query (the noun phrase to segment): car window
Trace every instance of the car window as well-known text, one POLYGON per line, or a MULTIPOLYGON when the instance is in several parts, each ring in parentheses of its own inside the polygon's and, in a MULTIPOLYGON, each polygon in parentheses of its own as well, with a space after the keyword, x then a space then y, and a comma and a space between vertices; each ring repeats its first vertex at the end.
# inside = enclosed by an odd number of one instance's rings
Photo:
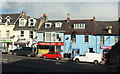
POLYGON ((54 54, 54 52, 50 52, 47 54, 54 54))
POLYGON ((58 53, 56 52, 54 53, 58 55, 58 53))

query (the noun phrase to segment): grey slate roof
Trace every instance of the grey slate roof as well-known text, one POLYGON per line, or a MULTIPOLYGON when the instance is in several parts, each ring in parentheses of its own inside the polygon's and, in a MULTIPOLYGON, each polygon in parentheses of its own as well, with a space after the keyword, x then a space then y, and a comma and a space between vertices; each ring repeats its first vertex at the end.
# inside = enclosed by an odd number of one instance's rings
POLYGON ((99 34, 102 35, 100 34, 104 35, 102 34, 107 35, 118 35, 119 34, 119 30, 118 23, 117 21, 96 21, 95 25, 96 29, 96 34, 99 34), (108 26, 112 26, 112 33, 111 34, 107 32, 106 27, 108 26))
POLYGON ((2 23, 1 24, 6 22, 5 18, 8 16, 13 19, 10 20, 12 21, 7 24, 14 24, 17 19, 21 14, 19 13, 14 13, 12 14, 2 14, 0 15, 2 18, 2 23))
MULTIPOLYGON (((33 18, 36 19, 37 25, 36 23, 34 27, 32 27, 28 26, 28 19, 31 17, 29 16, 25 16, 24 20, 25 18, 27 21, 26 25, 22 27, 19 26, 19 21, 18 19, 13 30, 36 30, 36 25, 38 28, 38 26, 40 22, 40 18, 33 18)), ((20 19, 22 17, 21 15, 20 19)))
POLYGON ((85 34, 89 33, 99 35, 118 35, 119 33, 119 29, 118 22, 116 21, 97 21, 93 22, 92 18, 91 20, 70 20, 70 22, 66 24, 65 28, 65 32, 66 34, 69 33, 67 34, 74 32, 72 31, 76 31, 76 33, 84 33, 82 34, 87 33, 85 34), (86 24, 85 29, 74 29, 73 25, 74 26, 73 24, 77 24, 78 23, 85 23, 86 24), (111 25, 112 27, 112 33, 108 33, 106 29, 106 26, 108 26, 111 25))
POLYGON ((52 24, 50 28, 45 28, 45 24, 44 22, 38 31, 39 32, 65 32, 64 27, 66 24, 66 20, 49 20, 46 22, 51 22, 52 24), (55 27, 55 22, 61 22, 62 24, 61 28, 57 27, 55 27))
POLYGON ((70 20, 70 22, 66 24, 65 29, 65 33, 73 33, 71 32, 76 31, 78 33, 95 33, 95 29, 94 22, 91 20, 70 20), (80 23, 85 23, 85 29, 74 29, 74 24, 79 24, 80 23))

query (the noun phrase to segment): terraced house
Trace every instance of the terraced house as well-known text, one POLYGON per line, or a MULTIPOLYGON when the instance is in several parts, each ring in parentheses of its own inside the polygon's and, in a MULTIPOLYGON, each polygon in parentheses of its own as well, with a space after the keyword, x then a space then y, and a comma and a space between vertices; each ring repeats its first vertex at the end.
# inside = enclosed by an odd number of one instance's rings
POLYGON ((64 44, 65 52, 70 53, 71 53, 73 57, 74 56, 84 52, 90 52, 101 53, 105 58, 105 55, 106 51, 111 49, 111 45, 112 46, 118 42, 119 33, 118 22, 116 21, 95 21, 95 17, 94 15, 93 19, 70 19, 70 14, 68 14, 67 21, 67 23, 65 27, 65 40, 64 44))
POLYGON ((16 22, 15 26, 13 30, 14 30, 14 36, 15 34, 14 41, 14 46, 15 48, 20 47, 36 47, 35 43, 37 39, 37 31, 36 33, 37 29, 37 28, 40 22, 40 18, 34 18, 26 15, 26 12, 22 12, 22 14, 21 12, 22 16, 20 16, 18 20, 16 22))
POLYGON ((16 22, 21 15, 20 13, 15 13, 11 14, 1 14, 0 17, 0 42, 4 48, 8 49, 8 51, 11 50, 15 49, 14 48, 14 39, 13 41, 14 35, 13 29, 15 26, 16 22))
POLYGON ((47 19, 47 15, 45 14, 44 13, 43 17, 40 22, 41 23, 39 28, 38 31, 38 44, 37 42, 38 48, 38 55, 41 55, 50 51, 56 51, 61 53, 62 55, 64 51, 64 34, 65 30, 64 32, 64 27, 66 23, 66 21, 64 20, 49 20, 47 19))

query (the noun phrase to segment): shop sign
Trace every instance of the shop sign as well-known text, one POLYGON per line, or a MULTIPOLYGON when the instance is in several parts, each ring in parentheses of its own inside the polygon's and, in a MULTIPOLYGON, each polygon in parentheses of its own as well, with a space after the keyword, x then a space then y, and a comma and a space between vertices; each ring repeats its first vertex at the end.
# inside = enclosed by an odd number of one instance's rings
POLYGON ((12 42, 12 40, 3 40, 1 41, 0 42, 12 42))
POLYGON ((37 45, 54 45, 63 46, 65 44, 63 43, 37 43, 37 45))
POLYGON ((111 49, 113 47, 111 46, 100 46, 100 49, 111 49))
POLYGON ((45 54, 49 52, 49 49, 39 49, 38 52, 38 54, 45 54))

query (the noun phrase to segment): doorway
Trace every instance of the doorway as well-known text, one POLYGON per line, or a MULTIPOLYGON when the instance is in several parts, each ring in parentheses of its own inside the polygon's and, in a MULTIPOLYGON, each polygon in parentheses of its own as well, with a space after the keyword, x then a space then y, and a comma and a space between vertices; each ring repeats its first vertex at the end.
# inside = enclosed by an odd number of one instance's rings
POLYGON ((50 46, 49 49, 49 51, 54 51, 55 47, 56 46, 50 46))

